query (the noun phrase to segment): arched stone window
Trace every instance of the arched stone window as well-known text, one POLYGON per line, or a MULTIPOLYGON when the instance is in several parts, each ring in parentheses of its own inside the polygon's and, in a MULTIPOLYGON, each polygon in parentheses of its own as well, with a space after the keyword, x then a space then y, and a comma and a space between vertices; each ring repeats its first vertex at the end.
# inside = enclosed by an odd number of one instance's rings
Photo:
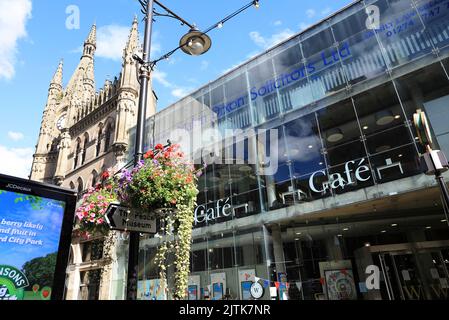
POLYGON ((111 124, 108 124, 106 128, 105 135, 105 152, 107 152, 110 146, 112 133, 112 128, 111 124))
POLYGON ((71 181, 69 185, 71 190, 75 190, 75 187, 76 189, 74 182, 73 184, 73 180, 72 183, 71 181))
POLYGON ((76 169, 78 165, 79 155, 81 151, 81 140, 82 139, 78 138, 76 144, 76 146, 74 158, 74 169, 76 169))
POLYGON ((84 143, 82 155, 82 164, 84 164, 86 159, 88 145, 89 143, 89 137, 88 133, 85 133, 84 136, 84 143))
POLYGON ((81 177, 79 177, 77 181, 78 185, 78 188, 77 189, 79 197, 81 197, 81 195, 84 190, 84 185, 83 181, 81 177))
POLYGON ((103 129, 103 126, 100 122, 99 129, 97 138, 96 151, 96 157, 98 157, 100 155, 101 151, 101 145, 103 129))
POLYGON ((94 171, 93 169, 92 174, 92 187, 95 187, 97 185, 98 181, 98 174, 95 169, 94 171))

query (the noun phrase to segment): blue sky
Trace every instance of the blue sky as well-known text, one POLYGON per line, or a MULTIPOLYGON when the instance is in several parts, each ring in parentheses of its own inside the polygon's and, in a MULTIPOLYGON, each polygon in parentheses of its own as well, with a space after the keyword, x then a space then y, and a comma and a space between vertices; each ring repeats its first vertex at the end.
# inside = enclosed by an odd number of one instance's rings
POLYGON ((2 214, 0 217, 0 230, 16 229, 22 231, 28 231, 35 232, 37 236, 31 237, 7 234, 0 232, 0 238, 8 237, 25 239, 29 238, 33 240, 42 240, 43 245, 21 244, 0 242, 0 265, 9 265, 21 269, 24 263, 38 257, 42 257, 58 251, 60 234, 64 210, 64 204, 58 201, 43 199, 42 206, 43 210, 32 210, 30 202, 26 201, 15 203, 15 199, 20 196, 12 192, 5 192, 0 195, 0 204, 2 207, 2 214), (39 224, 43 226, 42 231, 34 228, 15 227, 2 224, 6 221, 20 223, 31 222, 34 226, 39 224))
MULTIPOLYGON (((134 15, 142 16, 137 0, 57 0, 0 0, 0 172, 24 177, 28 175, 41 121, 42 112, 46 102, 48 86, 60 59, 64 58, 64 85, 68 81, 80 58, 80 49, 93 23, 97 23, 98 33, 95 72, 97 89, 101 87, 107 78, 112 79, 119 74, 121 67, 121 53, 129 32, 134 15), (67 28, 66 21, 72 22, 72 8, 79 9, 79 28, 67 28)), ((190 92, 215 79, 226 71, 312 24, 322 19, 353 1, 350 0, 325 0, 315 1, 281 0, 261 0, 259 9, 252 8, 210 33, 213 42, 211 50, 203 56, 193 57, 178 52, 167 61, 161 61, 154 76, 154 89, 159 98, 158 110, 175 102, 190 92)), ((237 0, 221 1, 199 0, 184 1, 164 0, 164 4, 189 22, 197 24, 201 30, 217 22, 225 16, 249 2, 249 0, 237 0)), ((152 58, 158 57, 176 47, 181 36, 188 31, 186 26, 181 26, 176 20, 158 17, 153 29, 152 58)), ((143 34, 143 22, 139 27, 142 40, 143 34)))

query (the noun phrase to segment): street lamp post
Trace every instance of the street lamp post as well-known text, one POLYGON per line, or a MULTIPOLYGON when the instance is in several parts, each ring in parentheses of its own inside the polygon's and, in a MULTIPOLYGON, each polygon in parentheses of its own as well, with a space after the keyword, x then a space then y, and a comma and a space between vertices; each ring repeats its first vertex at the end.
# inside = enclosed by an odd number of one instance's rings
MULTIPOLYGON (((137 166, 142 159, 143 155, 143 143, 148 93, 148 87, 150 75, 150 69, 149 67, 150 57, 153 14, 154 0, 148 0, 146 3, 145 31, 144 38, 143 52, 139 76, 141 85, 140 89, 136 133, 136 138, 134 160, 134 166, 137 166)), ((138 261, 139 249, 139 240, 140 234, 137 232, 130 232, 129 241, 128 267, 127 280, 127 300, 136 300, 137 296, 138 261)))
MULTIPOLYGON (((157 0, 138 0, 142 6, 142 11, 145 15, 145 31, 142 58, 134 54, 133 57, 140 65, 139 72, 140 85, 141 84, 139 97, 134 158, 134 166, 137 166, 143 157, 144 151, 144 133, 146 113, 148 97, 148 89, 151 72, 156 63, 163 59, 167 58, 180 49, 187 54, 196 56, 201 55, 208 51, 211 46, 211 40, 206 34, 214 29, 222 27, 224 23, 231 19, 252 6, 259 8, 259 0, 254 0, 226 17, 203 32, 199 31, 194 25, 189 23, 162 4, 157 0), (176 19, 190 28, 189 32, 181 38, 180 42, 178 47, 152 62, 150 58, 153 16, 164 16, 176 19), (160 6, 168 14, 161 14, 154 11, 154 4, 160 6)), ((130 232, 129 243, 129 252, 127 282, 127 300, 136 300, 137 294, 138 260, 139 252, 139 240, 140 234, 137 232, 130 232)))

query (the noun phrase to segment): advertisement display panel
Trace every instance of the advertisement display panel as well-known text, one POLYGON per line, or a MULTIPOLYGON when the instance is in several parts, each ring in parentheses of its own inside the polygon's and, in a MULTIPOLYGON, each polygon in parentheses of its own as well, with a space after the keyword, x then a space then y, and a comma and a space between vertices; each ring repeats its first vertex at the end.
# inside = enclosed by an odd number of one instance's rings
POLYGON ((0 300, 59 300, 63 298, 65 278, 65 270, 67 265, 75 206, 76 196, 74 192, 52 186, 0 175, 0 300))

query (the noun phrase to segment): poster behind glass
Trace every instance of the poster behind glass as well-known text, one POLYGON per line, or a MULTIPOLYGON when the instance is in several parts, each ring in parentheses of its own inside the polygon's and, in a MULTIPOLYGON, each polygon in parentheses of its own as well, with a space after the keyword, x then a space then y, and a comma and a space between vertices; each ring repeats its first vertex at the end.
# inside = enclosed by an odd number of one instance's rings
POLYGON ((60 239, 66 204, 62 201, 0 189, 0 300, 50 300, 52 296, 54 278, 58 255, 60 239))

